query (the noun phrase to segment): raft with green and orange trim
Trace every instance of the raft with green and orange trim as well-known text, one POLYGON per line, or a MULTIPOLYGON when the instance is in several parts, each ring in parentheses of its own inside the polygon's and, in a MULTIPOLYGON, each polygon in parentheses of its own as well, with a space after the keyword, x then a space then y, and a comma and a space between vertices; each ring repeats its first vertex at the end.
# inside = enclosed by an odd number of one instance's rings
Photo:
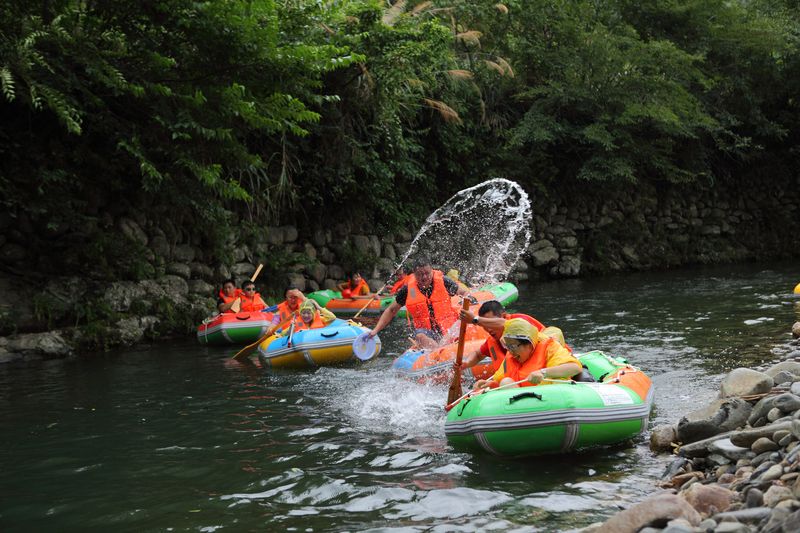
POLYGON ((526 456, 553 453, 564 453, 579 449, 622 442, 635 437, 646 429, 653 398, 653 382, 640 370, 630 365, 623 359, 608 356, 599 350, 576 356, 597 382, 593 383, 577 382, 550 383, 533 387, 518 387, 493 390, 463 399, 448 411, 445 430, 449 443, 456 449, 477 452, 487 452, 500 456, 526 456))

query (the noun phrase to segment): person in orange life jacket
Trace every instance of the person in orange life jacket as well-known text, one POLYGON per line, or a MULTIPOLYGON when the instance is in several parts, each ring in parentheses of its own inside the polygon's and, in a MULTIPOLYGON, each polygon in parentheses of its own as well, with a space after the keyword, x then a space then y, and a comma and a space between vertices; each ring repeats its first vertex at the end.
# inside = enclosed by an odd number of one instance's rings
POLYGON ((260 295, 256 290, 254 282, 248 280, 243 283, 241 299, 241 311, 250 312, 257 312, 262 310, 267 307, 260 295))
MULTIPOLYGON (((294 319, 294 330, 295 332, 307 329, 313 329, 322 328, 333 322, 336 318, 335 314, 329 310, 321 307, 315 300, 307 299, 299 306, 299 317, 294 319)), ((291 328, 287 327, 282 331, 281 336, 286 336, 291 328)))
POLYGON ((539 385, 544 379, 569 378, 580 373, 582 368, 580 362, 556 340, 548 337, 540 337, 536 327, 523 319, 515 318, 506 321, 501 339, 508 352, 501 366, 489 380, 479 380, 474 384, 476 390, 496 382, 501 386, 510 385, 521 380, 527 380, 519 386, 539 385))
POLYGON ((465 354, 460 369, 465 370, 475 365, 487 356, 492 360, 493 372, 498 370, 507 354, 505 347, 500 343, 506 319, 519 318, 527 321, 541 331, 544 327, 537 319, 525 314, 508 314, 500 302, 496 300, 490 300, 482 304, 478 311, 478 317, 470 309, 460 310, 459 314, 462 321, 478 325, 488 332, 490 336, 479 348, 469 353, 465 354))
POLYGON ((415 327, 415 342, 424 349, 432 349, 437 347, 444 334, 457 319, 457 314, 450 301, 450 297, 457 294, 467 296, 468 290, 461 288, 453 281, 445 277, 441 271, 433 270, 429 260, 425 258, 418 258, 413 265, 413 274, 406 285, 398 290, 392 303, 382 313, 375 327, 367 334, 372 338, 388 325, 404 304, 415 327))
POLYGON ((390 291, 390 294, 395 294, 401 288, 406 285, 413 271, 411 268, 406 266, 401 269, 400 268, 394 273, 397 278, 390 291))
POLYGON ((290 286, 285 289, 285 300, 277 305, 277 310, 274 315, 272 323, 276 325, 279 324, 298 312, 300 306, 306 299, 302 292, 296 286, 290 286))
POLYGON ((217 303, 217 308, 220 313, 233 313, 232 307, 236 301, 241 299, 242 291, 236 288, 234 279, 228 279, 223 282, 221 291, 219 291, 217 303))
POLYGON ((348 281, 340 284, 338 286, 342 294, 342 298, 350 298, 354 299, 363 298, 370 298, 372 295, 368 285, 359 272, 354 272, 348 276, 348 281))

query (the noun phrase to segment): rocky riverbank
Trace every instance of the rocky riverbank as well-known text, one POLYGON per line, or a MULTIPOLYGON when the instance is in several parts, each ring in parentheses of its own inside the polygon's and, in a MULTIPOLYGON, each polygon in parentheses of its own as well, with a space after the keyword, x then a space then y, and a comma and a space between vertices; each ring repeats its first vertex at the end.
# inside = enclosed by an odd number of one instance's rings
POLYGON ((657 452, 674 451, 676 457, 667 468, 659 485, 660 491, 646 500, 613 516, 603 524, 592 526, 585 531, 604 532, 688 533, 692 532, 743 533, 758 531, 774 533, 800 531, 800 321, 793 326, 792 350, 785 360, 762 370, 739 368, 733 370, 722 380, 718 399, 704 408, 688 414, 676 424, 656 427, 651 433, 651 449, 657 452))

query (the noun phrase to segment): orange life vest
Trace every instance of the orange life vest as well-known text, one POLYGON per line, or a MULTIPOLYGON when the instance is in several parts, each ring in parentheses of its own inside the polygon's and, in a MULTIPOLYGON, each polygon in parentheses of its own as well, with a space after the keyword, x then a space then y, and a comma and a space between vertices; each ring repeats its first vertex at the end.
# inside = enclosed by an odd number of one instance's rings
POLYGON ((545 327, 541 322, 534 318, 526 314, 518 313, 513 314, 505 314, 504 317, 509 320, 515 318, 521 318, 527 321, 536 327, 541 332, 545 327))
POLYGON ((241 311, 254 312, 260 311, 267 306, 261 298, 260 293, 254 293, 254 297, 250 298, 244 292, 241 297, 241 311))
MULTIPOLYGON (((235 289, 234 295, 229 298, 221 288, 219 292, 219 297, 226 305, 231 303, 238 298, 242 298, 244 293, 239 289, 235 289)), ((226 313, 234 313, 233 309, 229 309, 223 312, 226 313)))
POLYGON ((295 332, 307 329, 316 329, 324 327, 327 325, 322 319, 319 312, 315 311, 313 320, 309 326, 304 322, 300 316, 296 317, 294 320, 295 325, 294 330, 295 332))
POLYGON ((408 315, 412 318, 415 328, 433 330, 436 323, 441 332, 446 332, 459 316, 452 307, 451 298, 445 286, 442 272, 434 269, 432 282, 433 288, 430 298, 426 297, 418 288, 416 277, 410 275, 406 304, 408 315), (433 311, 432 317, 429 308, 429 304, 433 311))
POLYGON ((369 293, 369 287, 365 280, 362 277, 359 282, 355 288, 351 288, 352 284, 352 280, 349 281, 345 289, 342 290, 342 298, 352 298, 357 296, 361 296, 369 293))
POLYGON ((496 340, 490 336, 484 344, 486 346, 492 361, 492 373, 496 372, 502 364, 507 354, 505 348, 496 340))
MULTIPOLYGON (((510 353, 506 356, 503 362, 504 368, 504 377, 511 378, 514 382, 527 378, 532 372, 545 368, 547 360, 547 349, 555 341, 549 338, 545 338, 537 343, 530 358, 521 365, 510 353)), ((524 382, 519 386, 534 386, 529 382, 524 382)))
POLYGON ((409 276, 409 275, 404 274, 402 277, 395 282, 390 291, 390 294, 394 294, 407 283, 409 276))
POLYGON ((279 316, 279 322, 282 322, 288 319, 292 315, 293 311, 289 308, 287 300, 277 305, 277 312, 279 316))

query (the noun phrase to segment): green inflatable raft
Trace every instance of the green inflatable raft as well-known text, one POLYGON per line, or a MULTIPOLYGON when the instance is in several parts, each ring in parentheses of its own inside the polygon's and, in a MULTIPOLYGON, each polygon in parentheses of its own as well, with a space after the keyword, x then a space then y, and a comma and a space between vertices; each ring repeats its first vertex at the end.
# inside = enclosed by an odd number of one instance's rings
POLYGON ((653 396, 652 383, 646 375, 620 358, 613 358, 598 350, 578 356, 579 360, 598 382, 592 383, 563 382, 537 386, 497 389, 463 399, 448 412, 445 427, 447 439, 454 448, 473 452, 484 451, 501 456, 521 456, 567 452, 588 447, 618 443, 632 438, 646 429, 653 396))

